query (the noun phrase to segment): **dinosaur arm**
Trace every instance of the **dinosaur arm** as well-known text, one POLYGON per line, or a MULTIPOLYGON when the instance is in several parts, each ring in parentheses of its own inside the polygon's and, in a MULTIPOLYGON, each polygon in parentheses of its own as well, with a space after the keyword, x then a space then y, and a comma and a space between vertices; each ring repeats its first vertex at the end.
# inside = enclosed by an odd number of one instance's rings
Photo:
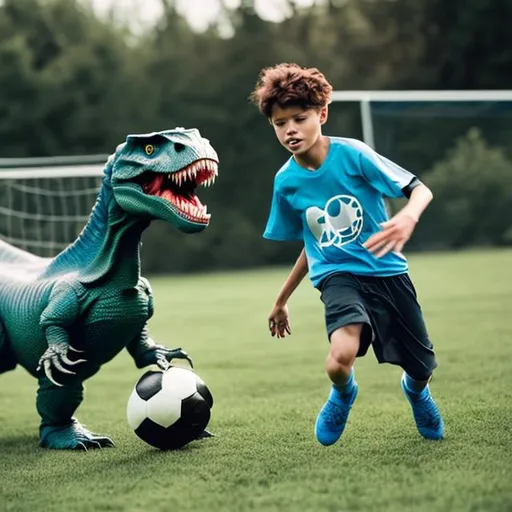
POLYGON ((49 348, 44 352, 39 361, 38 371, 43 369, 47 377, 56 385, 61 385, 53 379, 52 372, 56 370, 62 373, 69 374, 74 374, 74 372, 63 365, 72 366, 85 361, 81 359, 73 361, 68 357, 70 350, 77 352, 77 350, 70 347, 68 329, 78 318, 80 313, 80 306, 77 294, 72 286, 67 282, 58 282, 54 287, 50 295, 47 306, 43 311, 40 318, 40 325, 43 331, 49 348))
POLYGON ((134 360, 137 367, 142 368, 153 364, 157 364, 163 370, 167 369, 172 359, 186 359, 192 367, 192 361, 186 352, 179 347, 178 348, 170 349, 164 346, 156 344, 154 340, 148 335, 148 330, 146 325, 139 336, 130 342, 127 346, 127 350, 134 360))

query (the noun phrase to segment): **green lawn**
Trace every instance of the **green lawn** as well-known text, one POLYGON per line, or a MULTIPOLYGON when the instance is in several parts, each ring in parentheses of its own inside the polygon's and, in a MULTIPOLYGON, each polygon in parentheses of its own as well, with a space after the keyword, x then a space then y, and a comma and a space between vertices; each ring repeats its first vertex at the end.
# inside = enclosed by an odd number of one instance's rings
POLYGON ((152 279, 157 314, 149 325, 154 339, 170 346, 183 346, 193 356, 198 374, 208 383, 216 401, 210 426, 218 437, 193 443, 181 451, 164 453, 147 446, 130 431, 125 418, 125 405, 140 372, 124 352, 87 383, 86 398, 76 416, 91 429, 114 437, 117 448, 83 453, 46 451, 37 447, 38 418, 34 406, 36 382, 20 370, 0 376, 0 511, 9 511, 229 511, 393 511, 512 511, 512 251, 502 251, 420 255, 410 257, 411 270, 440 362, 431 387, 446 421, 446 440, 439 442, 424 441, 416 432, 409 406, 399 390, 400 368, 378 364, 370 353, 356 364, 360 392, 342 440, 330 448, 321 447, 314 438, 313 423, 329 389, 322 367, 327 350, 321 305, 317 292, 305 282, 290 302, 293 336, 284 340, 271 339, 267 333, 267 313, 288 269, 152 279))

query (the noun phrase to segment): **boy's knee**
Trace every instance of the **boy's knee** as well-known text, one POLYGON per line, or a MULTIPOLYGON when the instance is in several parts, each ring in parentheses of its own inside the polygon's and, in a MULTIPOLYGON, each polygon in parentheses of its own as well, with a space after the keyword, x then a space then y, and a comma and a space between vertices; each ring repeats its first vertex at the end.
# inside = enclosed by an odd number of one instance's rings
POLYGON ((330 338, 331 345, 329 357, 335 360, 339 364, 345 366, 351 366, 356 358, 359 349, 362 324, 352 324, 343 327, 333 332, 330 338))

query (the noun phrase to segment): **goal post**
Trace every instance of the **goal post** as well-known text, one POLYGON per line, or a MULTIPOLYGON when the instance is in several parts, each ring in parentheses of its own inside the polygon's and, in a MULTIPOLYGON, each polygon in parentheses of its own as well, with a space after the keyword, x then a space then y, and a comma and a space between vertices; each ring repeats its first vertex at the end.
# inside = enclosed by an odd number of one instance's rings
POLYGON ((388 91, 368 90, 335 90, 332 94, 332 102, 358 102, 360 106, 360 112, 363 136, 364 142, 375 149, 375 137, 372 113, 372 103, 395 103, 399 102, 404 103, 459 102, 482 102, 486 103, 503 102, 512 102, 512 90, 406 90, 402 91, 392 90, 388 91))
POLYGON ((36 158, 0 158, 0 239, 36 255, 48 257, 54 256, 72 242, 80 232, 86 222, 95 203, 108 155, 87 155, 83 156, 36 158))

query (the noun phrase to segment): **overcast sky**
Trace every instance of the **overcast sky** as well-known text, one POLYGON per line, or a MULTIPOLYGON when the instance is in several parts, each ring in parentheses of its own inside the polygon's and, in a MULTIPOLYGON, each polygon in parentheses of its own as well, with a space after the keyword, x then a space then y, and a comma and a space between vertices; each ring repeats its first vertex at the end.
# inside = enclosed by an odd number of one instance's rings
MULTIPOLYGON (((135 29, 151 24, 162 12, 162 0, 90 0, 95 8, 100 13, 108 12, 113 7, 121 19, 126 19, 132 13, 131 27, 135 29)), ((184 14, 195 29, 204 30, 208 25, 219 14, 220 0, 176 0, 177 9, 184 14)), ((256 0, 256 9, 261 17, 268 20, 281 21, 286 14, 286 2, 282 0, 256 0)), ((295 0, 296 5, 305 6, 313 4, 315 0, 295 0)), ((235 7, 240 4, 240 0, 223 0, 228 7, 235 7)))

